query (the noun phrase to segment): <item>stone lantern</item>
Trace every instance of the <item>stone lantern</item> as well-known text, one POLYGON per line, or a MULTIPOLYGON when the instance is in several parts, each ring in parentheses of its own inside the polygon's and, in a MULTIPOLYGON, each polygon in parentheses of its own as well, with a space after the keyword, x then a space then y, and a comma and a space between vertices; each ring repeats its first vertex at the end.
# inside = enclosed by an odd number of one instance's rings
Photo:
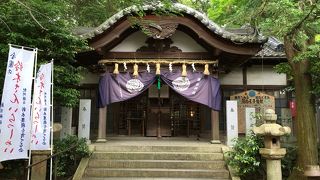
POLYGON ((266 109, 264 117, 265 123, 258 127, 253 127, 253 131, 255 134, 264 136, 264 142, 265 148, 260 148, 259 153, 266 159, 267 167, 267 179, 270 180, 281 180, 282 178, 281 165, 281 158, 283 158, 286 153, 286 149, 285 148, 281 148, 280 143, 280 137, 284 135, 289 134, 292 130, 288 127, 282 127, 281 125, 277 124, 276 125, 277 116, 275 113, 275 111, 271 109, 266 109))

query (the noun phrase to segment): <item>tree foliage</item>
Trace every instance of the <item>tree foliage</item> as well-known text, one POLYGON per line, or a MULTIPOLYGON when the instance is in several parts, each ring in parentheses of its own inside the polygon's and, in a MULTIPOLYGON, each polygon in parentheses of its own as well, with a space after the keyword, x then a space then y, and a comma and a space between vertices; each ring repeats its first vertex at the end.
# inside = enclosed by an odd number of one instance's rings
MULTIPOLYGON (((295 91, 297 106, 297 123, 298 155, 297 168, 302 169, 307 165, 311 165, 318 164, 317 136, 316 127, 314 94, 320 94, 320 83, 319 79, 320 69, 319 63, 320 55, 320 44, 317 37, 320 32, 320 4, 318 0, 253 0, 249 1, 241 0, 211 0, 211 7, 209 10, 209 16, 216 21, 227 26, 240 26, 247 23, 258 28, 258 32, 268 36, 272 35, 283 41, 288 61, 277 66, 278 71, 287 73, 291 76, 295 87, 295 91)), ((296 179, 301 179, 306 178, 297 173, 290 177, 296 179)))
POLYGON ((8 43, 25 46, 39 48, 38 57, 38 65, 47 62, 54 58, 55 67, 54 70, 55 79, 54 86, 55 91, 54 91, 56 100, 63 105, 69 106, 73 106, 77 104, 77 100, 79 96, 79 92, 72 87, 78 85, 80 80, 79 69, 72 66, 76 52, 80 51, 87 47, 85 41, 72 34, 75 23, 69 20, 63 18, 67 11, 65 1, 53 0, 54 1, 34 0, 30 1, 8 0, 0 2, 0 40, 0 75, 0 87, 3 88, 3 83, 7 59, 8 48, 8 43))
POLYGON ((115 14, 119 11, 130 6, 135 5, 140 8, 145 4, 159 4, 160 1, 163 5, 163 12, 171 6, 173 0, 160 0, 162 1, 154 0, 120 0, 116 1, 112 0, 68 0, 64 1, 68 4, 67 10, 68 12, 65 16, 65 18, 77 23, 78 26, 92 27, 96 27, 98 26, 110 17, 115 14))

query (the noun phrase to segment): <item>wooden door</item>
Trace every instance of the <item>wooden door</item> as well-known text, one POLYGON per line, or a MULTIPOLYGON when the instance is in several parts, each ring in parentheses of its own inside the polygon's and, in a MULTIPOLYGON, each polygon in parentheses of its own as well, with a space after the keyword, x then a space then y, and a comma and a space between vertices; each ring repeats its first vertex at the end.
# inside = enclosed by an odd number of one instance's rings
POLYGON ((172 135, 171 128, 170 107, 150 107, 149 115, 148 116, 148 120, 146 123, 146 136, 157 136, 158 134, 157 135, 159 113, 160 111, 160 135, 163 136, 168 137, 172 135))

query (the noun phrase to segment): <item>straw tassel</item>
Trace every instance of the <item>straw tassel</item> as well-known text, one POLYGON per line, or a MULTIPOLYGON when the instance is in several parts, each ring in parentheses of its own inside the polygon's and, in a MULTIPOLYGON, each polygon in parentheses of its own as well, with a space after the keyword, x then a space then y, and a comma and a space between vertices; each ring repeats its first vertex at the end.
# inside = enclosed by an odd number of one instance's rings
POLYGON ((115 63, 115 67, 113 73, 114 74, 119 74, 118 65, 119 64, 115 63))
POLYGON ((184 63, 182 66, 182 71, 181 75, 182 77, 186 77, 187 76, 186 65, 184 63))
POLYGON ((134 70, 133 75, 134 77, 138 77, 138 65, 136 63, 133 68, 134 70))
POLYGON ((204 73, 203 71, 204 75, 210 75, 209 69, 209 65, 207 64, 205 64, 204 73))
POLYGON ((161 71, 160 73, 160 63, 157 63, 156 66, 156 75, 160 75, 161 71))
POLYGON ((146 69, 149 74, 150 72, 150 66, 147 62, 147 68, 146 69))

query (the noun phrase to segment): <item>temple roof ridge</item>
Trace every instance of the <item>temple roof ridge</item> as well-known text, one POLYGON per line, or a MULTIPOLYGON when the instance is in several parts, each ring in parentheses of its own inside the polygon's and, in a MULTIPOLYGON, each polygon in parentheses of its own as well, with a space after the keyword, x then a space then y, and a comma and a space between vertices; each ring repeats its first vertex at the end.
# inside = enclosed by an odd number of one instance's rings
MULTIPOLYGON (((222 37, 223 38, 228 39, 236 43, 262 43, 266 42, 268 38, 256 32, 248 34, 244 33, 238 33, 232 32, 220 26, 208 18, 205 14, 185 5, 178 3, 173 3, 172 10, 190 15, 199 21, 212 32, 222 37)), ((137 13, 142 10, 145 11, 154 11, 164 6, 161 2, 156 5, 150 4, 146 4, 140 7, 134 5, 126 8, 122 10, 115 14, 104 22, 99 26, 92 30, 84 34, 80 35, 83 39, 91 39, 98 35, 102 34, 105 31, 112 27, 117 22, 124 17, 132 14, 137 13)))

